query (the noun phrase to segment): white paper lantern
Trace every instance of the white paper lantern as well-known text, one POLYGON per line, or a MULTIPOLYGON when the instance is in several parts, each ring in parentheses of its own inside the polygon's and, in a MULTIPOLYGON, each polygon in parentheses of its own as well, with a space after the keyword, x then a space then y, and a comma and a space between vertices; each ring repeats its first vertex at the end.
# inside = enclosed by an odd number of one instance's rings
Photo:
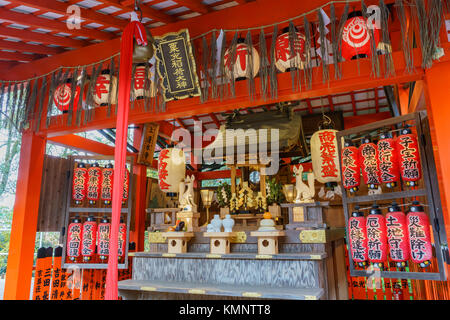
POLYGON ((150 80, 154 77, 149 68, 147 75, 146 72, 146 63, 141 63, 136 66, 135 71, 133 85, 134 96, 136 100, 139 100, 148 97, 155 97, 156 93, 154 82, 150 80), (148 89, 146 91, 145 89, 146 84, 148 89))
MULTIPOLYGON (((247 70, 249 66, 250 59, 248 47, 245 43, 237 43, 236 47, 236 51, 235 62, 233 68, 233 74, 234 78, 239 80, 247 78, 247 70)), ((228 79, 231 79, 231 64, 232 52, 231 48, 228 48, 225 53, 224 56, 225 72, 228 79)), ((253 66, 252 74, 254 78, 258 74, 260 66, 260 61, 259 54, 253 46, 251 50, 252 54, 253 66)))
POLYGON ((311 157, 313 170, 317 181, 321 183, 337 183, 340 179, 340 173, 338 151, 336 135, 338 131, 333 129, 324 129, 316 132, 312 135, 310 145, 311 143, 311 157))
POLYGON ((166 192, 175 192, 175 193, 179 191, 179 184, 185 177, 185 169, 186 165, 185 160, 185 156, 183 150, 178 148, 168 148, 160 151, 158 162, 158 183, 161 191, 166 192))
POLYGON ((305 53, 305 37, 300 33, 296 31, 296 36, 294 39, 294 51, 295 55, 291 55, 291 51, 289 39, 289 32, 285 32, 277 37, 275 49, 275 59, 276 57, 275 65, 280 72, 289 71, 290 68, 304 69, 305 53))
POLYGON ((97 78, 93 95, 94 102, 101 106, 105 106, 109 104, 109 92, 111 87, 111 104, 117 104, 117 79, 114 75, 111 78, 109 70, 103 70, 101 74, 97 78), (111 81, 111 86, 109 85, 111 81))

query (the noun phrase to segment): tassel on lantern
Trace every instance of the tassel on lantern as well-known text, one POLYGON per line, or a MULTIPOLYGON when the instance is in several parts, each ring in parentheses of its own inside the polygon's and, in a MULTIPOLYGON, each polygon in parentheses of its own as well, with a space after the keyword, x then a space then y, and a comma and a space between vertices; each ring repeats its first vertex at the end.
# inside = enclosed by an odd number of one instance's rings
POLYGON ((388 23, 389 15, 389 10, 385 4, 383 0, 380 0, 379 5, 381 13, 380 12, 381 32, 381 40, 384 46, 384 50, 383 51, 384 55, 385 77, 395 76, 395 69, 392 56, 392 48, 390 39, 389 34, 389 27, 388 23))
POLYGON ((329 79, 329 74, 327 58, 327 53, 325 33, 325 28, 324 19, 320 9, 318 9, 317 12, 319 24, 319 32, 320 48, 320 52, 322 59, 322 82, 324 83, 328 81, 329 79))
MULTIPOLYGON (((238 33, 236 31, 235 33, 230 44, 231 52, 230 54, 229 52, 229 59, 231 59, 229 63, 230 67, 229 66, 230 74, 230 86, 231 94, 234 99, 235 95, 235 83, 234 66, 236 62, 237 48, 238 37, 238 33)), ((224 60, 224 64, 228 64, 225 62, 224 60)))
POLYGON ((359 211, 359 206, 356 206, 348 222, 348 233, 349 239, 350 249, 352 260, 356 263, 361 267, 366 267, 368 258, 367 235, 367 231, 366 220, 362 211, 359 211))
POLYGON ((299 42, 297 30, 292 21, 290 21, 288 29, 289 41, 289 58, 290 66, 289 70, 291 77, 292 91, 301 91, 301 82, 300 71, 302 55, 301 48, 298 47, 302 45, 299 42), (299 55, 299 60, 296 59, 298 53, 299 55))
POLYGON ((220 56, 219 63, 219 83, 220 81, 219 93, 220 101, 222 101, 227 95, 228 97, 228 87, 225 68, 225 62, 226 40, 226 32, 223 32, 223 35, 222 39, 220 56))
POLYGON ((46 123, 45 121, 46 127, 44 128, 48 128, 49 125, 51 120, 51 115, 53 108, 53 96, 58 82, 60 82, 62 69, 61 68, 58 74, 57 76, 56 71, 54 74, 53 72, 51 79, 48 93, 47 110, 46 123))
POLYGON ((263 28, 261 28, 259 36, 260 59, 260 74, 261 94, 262 98, 264 101, 267 99, 269 76, 270 71, 269 70, 270 66, 267 54, 267 50, 265 36, 263 28))
POLYGON ((418 201, 413 201, 413 205, 411 206, 406 218, 408 226, 408 238, 411 257, 412 261, 420 265, 420 267, 425 268, 431 265, 431 260, 433 257, 431 240, 430 229, 430 224, 428 216, 424 211, 424 209, 418 201))
POLYGON ((331 36, 331 41, 333 58, 334 70, 334 80, 341 79, 342 76, 340 66, 338 65, 340 61, 339 59, 338 46, 338 36, 336 28, 336 19, 335 8, 334 4, 331 4, 330 9, 330 14, 331 36))
MULTIPOLYGON (((377 54, 377 47, 379 43, 379 34, 378 30, 374 29, 374 27, 369 28, 367 24, 367 19, 368 15, 367 12, 367 8, 363 0, 361 2, 362 14, 362 18, 364 21, 364 27, 369 36, 370 40, 369 39, 370 47, 370 54, 372 70, 372 76, 380 77, 380 67, 379 58, 377 54)), ((359 62, 358 65, 359 68, 359 62)))
POLYGON ((399 168, 398 163, 398 154, 396 145, 396 141, 387 133, 380 134, 380 139, 377 144, 377 152, 380 182, 385 183, 388 188, 394 188, 397 184, 400 178, 399 168))
MULTIPOLYGON (((112 92, 113 88, 113 83, 114 82, 110 81, 108 90, 108 94, 107 117, 110 118, 112 109, 111 105, 113 102, 113 96, 112 92)), ((114 75, 115 73, 115 65, 114 58, 112 58, 110 64, 109 68, 111 75, 114 75)))
POLYGON ((360 184, 360 176, 361 178, 360 167, 359 152, 350 139, 345 142, 341 157, 342 161, 342 179, 344 188, 350 191, 350 193, 354 193, 357 191, 360 184))
POLYGON ((379 205, 374 204, 370 210, 369 215, 366 220, 368 243, 367 241, 368 249, 368 260, 381 269, 385 266, 383 264, 387 259, 387 234, 385 217, 382 215, 381 211, 378 206, 379 205))
POLYGON ((69 104, 68 115, 68 125, 72 125, 73 114, 74 110, 74 106, 76 107, 78 106, 78 102, 76 98, 77 97, 79 98, 77 99, 82 99, 82 91, 80 87, 77 87, 78 75, 78 69, 75 69, 75 70, 72 76, 71 83, 71 92, 69 104), (78 94, 76 93, 78 90, 78 94))
POLYGON ((275 64, 276 56, 275 52, 277 35, 278 33, 278 26, 276 25, 275 24, 274 29, 272 34, 272 38, 270 52, 270 74, 269 72, 271 98, 275 100, 278 96, 278 86, 277 69, 275 64))
POLYGON ((218 84, 217 80, 218 78, 216 72, 217 68, 216 57, 217 49, 216 38, 216 34, 215 30, 212 32, 210 50, 211 51, 209 59, 210 59, 211 73, 211 96, 213 99, 217 98, 217 90, 218 84))
POLYGON ((311 33, 308 19, 307 18, 305 14, 304 18, 304 22, 305 42, 305 63, 304 67, 305 81, 306 87, 311 90, 312 82, 312 75, 311 54, 311 33))
MULTIPOLYGON (((341 62, 342 60, 342 44, 343 30, 345 25, 348 18, 349 8, 349 4, 350 3, 346 2, 343 13, 342 13, 339 24, 337 32, 337 45, 338 61, 341 62)), ((342 67, 340 63, 339 64, 334 66, 339 70, 340 79, 342 76, 342 67)))
MULTIPOLYGON (((29 99, 26 107, 25 120, 25 124, 30 122, 32 118, 33 112, 34 114, 34 109, 36 105, 37 96, 39 84, 39 79, 34 79, 31 91, 31 95, 29 99)), ((0 105, 2 105, 1 101, 0 105)), ((3 97, 3 92, 2 95, 3 97)))
MULTIPOLYGON (((88 79, 87 71, 86 67, 84 67, 80 75, 80 89, 81 89, 80 93, 81 97, 84 95, 86 82, 88 79)), ((82 107, 82 103, 83 99, 78 99, 78 102, 76 110, 76 117, 75 122, 77 126, 80 126, 81 124, 81 116, 83 108, 82 107)))
POLYGON ((208 100, 209 86, 208 67, 209 59, 208 46, 206 38, 206 36, 202 36, 202 69, 203 79, 201 89, 201 102, 203 103, 208 100))
POLYGON ((435 55, 440 46, 440 30, 442 26, 443 18, 442 20, 443 14, 443 5, 442 0, 432 0, 428 2, 428 7, 429 5, 428 11, 430 27, 430 35, 432 46, 430 47, 432 59, 435 55))
POLYGON ((401 133, 396 139, 397 143, 398 155, 399 166, 401 179, 406 182, 407 187, 414 187, 421 178, 421 168, 420 157, 418 147, 417 137, 413 134, 409 128, 404 128, 401 133))
POLYGON ((389 248, 390 260, 396 262, 397 266, 403 268, 407 266, 407 262, 410 256, 410 252, 408 240, 408 234, 406 220, 406 215, 401 211, 399 206, 395 202, 388 208, 388 212, 386 215, 386 221, 387 235, 389 248))
POLYGON ((407 23, 404 5, 403 4, 403 0, 396 0, 395 3, 396 10, 398 19, 399 19, 401 28, 402 47, 404 58, 405 58, 406 68, 405 68, 407 73, 413 73, 414 69, 413 55, 411 43, 412 42, 407 27, 407 23))
POLYGON ((431 67, 432 63, 432 50, 433 44, 432 40, 429 35, 429 18, 427 14, 425 9, 425 5, 423 0, 415 0, 414 11, 418 21, 419 29, 419 36, 421 44, 422 60, 422 68, 426 69, 431 67))
POLYGON ((44 75, 44 77, 42 77, 41 88, 39 92, 38 111, 38 119, 37 117, 35 132, 38 132, 40 128, 40 125, 42 117, 43 110, 44 96, 46 91, 47 83, 47 79, 44 75))
POLYGON ((255 97, 256 92, 255 89, 255 82, 254 77, 257 72, 258 72, 259 67, 259 56, 258 59, 258 64, 256 65, 255 66, 255 61, 254 52, 256 52, 253 47, 252 40, 252 36, 250 30, 247 33, 245 40, 245 44, 247 48, 248 66, 246 69, 246 76, 247 80, 248 94, 250 101, 253 101, 255 97))

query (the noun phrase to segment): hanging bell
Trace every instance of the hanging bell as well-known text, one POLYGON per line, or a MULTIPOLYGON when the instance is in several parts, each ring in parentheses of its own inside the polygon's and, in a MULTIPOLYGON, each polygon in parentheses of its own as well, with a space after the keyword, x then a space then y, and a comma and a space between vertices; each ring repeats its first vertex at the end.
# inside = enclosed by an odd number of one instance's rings
POLYGON ((141 46, 137 44, 136 40, 134 40, 133 59, 133 63, 146 63, 153 57, 154 51, 153 44, 154 40, 148 28, 145 28, 147 36, 147 45, 145 46, 141 46))

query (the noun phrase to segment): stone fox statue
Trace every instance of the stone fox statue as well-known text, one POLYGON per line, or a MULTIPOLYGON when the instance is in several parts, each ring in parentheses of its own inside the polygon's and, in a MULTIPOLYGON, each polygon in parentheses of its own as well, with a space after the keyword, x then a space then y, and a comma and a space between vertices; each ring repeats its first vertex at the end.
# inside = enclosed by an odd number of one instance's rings
POLYGON ((299 165, 297 169, 295 166, 293 170, 296 178, 296 196, 295 203, 296 203, 308 201, 312 201, 315 194, 314 179, 315 181, 314 173, 310 171, 307 175, 308 185, 307 185, 302 181, 303 167, 304 166, 299 165))
POLYGON ((180 182, 179 187, 179 208, 183 208, 187 206, 191 206, 191 208, 195 208, 196 206, 194 200, 194 186, 193 188, 195 178, 193 174, 192 176, 188 176, 184 179, 185 181, 184 182, 180 182), (186 191, 186 187, 187 185, 187 189, 186 191))

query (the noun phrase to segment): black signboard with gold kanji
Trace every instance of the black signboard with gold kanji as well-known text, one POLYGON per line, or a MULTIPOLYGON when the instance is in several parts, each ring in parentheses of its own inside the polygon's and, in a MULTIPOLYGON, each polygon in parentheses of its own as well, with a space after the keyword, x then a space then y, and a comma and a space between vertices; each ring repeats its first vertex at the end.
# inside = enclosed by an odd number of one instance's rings
POLYGON ((200 95, 200 89, 196 70, 195 61, 193 57, 188 29, 183 29, 176 33, 170 33, 166 34, 161 37, 155 37, 154 41, 156 62, 156 68, 159 76, 162 80, 162 84, 164 91, 163 96, 165 101, 187 98, 200 95))

